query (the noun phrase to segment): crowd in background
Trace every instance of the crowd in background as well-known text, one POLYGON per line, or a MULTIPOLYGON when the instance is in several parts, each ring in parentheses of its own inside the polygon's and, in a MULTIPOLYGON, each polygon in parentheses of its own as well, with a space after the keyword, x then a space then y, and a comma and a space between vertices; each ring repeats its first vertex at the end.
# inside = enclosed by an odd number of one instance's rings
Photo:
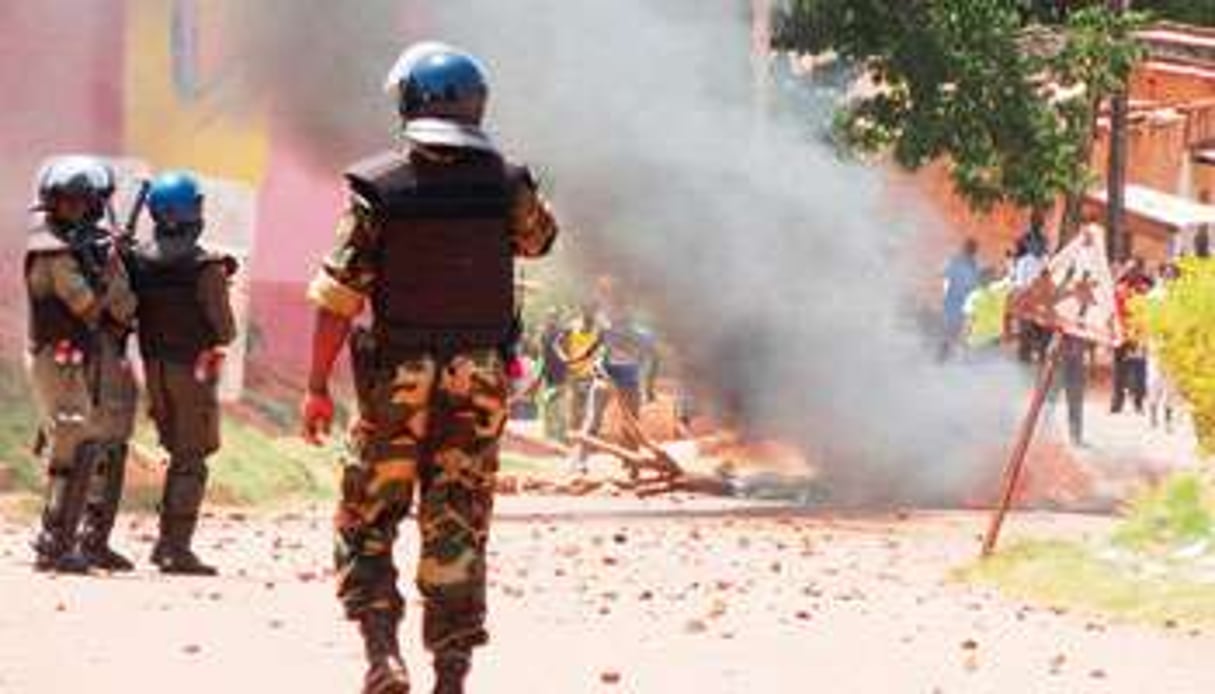
POLYGON ((545 437, 571 446, 571 471, 584 473, 589 452, 586 438, 599 436, 609 404, 615 402, 625 416, 640 417, 642 405, 654 399, 660 353, 654 336, 633 309, 600 300, 586 302, 576 308, 555 308, 548 311, 539 325, 523 337, 513 369, 512 418, 540 422, 545 437))
MULTIPOLYGON (((979 244, 969 238, 945 266, 940 360, 982 360, 1002 352, 1006 345, 1013 345, 1017 360, 1029 366, 1043 363, 1054 336, 1049 329, 1033 321, 1015 317, 1010 308, 1017 293, 1026 291, 1047 268, 1050 247, 1041 215, 1034 214, 1028 229, 1004 256, 1003 267, 981 265, 979 244)), ((1142 258, 1134 257, 1114 268, 1116 318, 1125 341, 1113 350, 1110 366, 1111 388, 1110 413, 1122 413, 1129 403, 1136 414, 1149 416, 1152 425, 1171 431, 1178 402, 1166 373, 1134 315, 1139 301, 1161 301, 1179 270, 1168 261, 1151 270, 1142 258)), ((1085 445, 1083 410, 1089 375, 1096 364, 1097 347, 1084 339, 1061 335, 1059 371, 1055 393, 1062 392, 1067 403, 1069 435, 1074 445, 1085 445)))

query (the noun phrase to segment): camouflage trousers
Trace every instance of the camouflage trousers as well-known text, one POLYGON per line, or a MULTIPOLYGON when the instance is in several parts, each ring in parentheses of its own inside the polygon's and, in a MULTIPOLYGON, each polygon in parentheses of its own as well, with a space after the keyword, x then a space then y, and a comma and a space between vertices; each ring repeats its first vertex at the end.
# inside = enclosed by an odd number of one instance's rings
POLYGON ((393 552, 400 522, 408 515, 416 489, 420 549, 415 581, 424 602, 423 639, 431 651, 466 650, 486 642, 486 551, 498 458, 498 441, 506 422, 508 385, 503 362, 497 351, 483 350, 441 360, 426 355, 377 372, 359 395, 359 415, 349 433, 347 458, 344 462, 340 503, 335 518, 338 595, 349 618, 358 620, 372 610, 388 613, 399 619, 404 609, 393 552))

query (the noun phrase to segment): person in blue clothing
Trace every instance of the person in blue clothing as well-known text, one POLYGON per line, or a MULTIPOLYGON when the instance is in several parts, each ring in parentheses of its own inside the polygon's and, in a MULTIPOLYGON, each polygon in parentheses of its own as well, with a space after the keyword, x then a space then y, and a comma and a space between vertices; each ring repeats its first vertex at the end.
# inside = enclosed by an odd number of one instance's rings
POLYGON ((604 351, 602 364, 604 373, 621 396, 624 406, 634 416, 639 416, 641 404, 653 398, 653 385, 658 363, 658 358, 653 335, 640 322, 633 313, 629 313, 617 322, 609 323, 603 333, 604 351))
POLYGON ((943 322, 943 333, 938 357, 941 362, 948 360, 961 341, 965 331, 966 323, 965 305, 970 295, 980 284, 981 272, 978 262, 978 243, 973 239, 968 238, 964 243, 961 250, 948 263, 944 271, 943 322))

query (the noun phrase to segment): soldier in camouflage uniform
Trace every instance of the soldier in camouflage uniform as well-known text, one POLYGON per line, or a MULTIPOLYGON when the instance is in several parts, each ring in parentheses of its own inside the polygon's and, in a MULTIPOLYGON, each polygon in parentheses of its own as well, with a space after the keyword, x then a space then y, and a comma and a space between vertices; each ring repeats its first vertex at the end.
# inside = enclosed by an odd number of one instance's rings
POLYGON ((398 98, 409 150, 388 152, 353 166, 347 173, 352 205, 340 224, 338 244, 309 288, 309 297, 319 307, 309 390, 303 406, 305 436, 313 441, 328 431, 334 413, 327 386, 333 363, 350 333, 352 322, 370 303, 372 326, 351 338, 359 410, 349 434, 340 501, 335 521, 338 594, 349 618, 359 622, 369 663, 363 690, 372 694, 409 692, 408 678, 398 647, 397 630, 404 608, 393 555, 398 523, 409 513, 416 487, 421 548, 415 581, 424 599, 423 639, 434 658, 437 694, 463 693, 472 649, 486 642, 486 550, 498 457, 498 442, 507 417, 508 383, 504 366, 518 329, 513 287, 513 258, 544 256, 557 234, 556 224, 527 169, 506 161, 479 127, 488 93, 480 64, 469 55, 441 44, 424 44, 406 51, 390 74, 387 86, 398 98))
POLYGON ((43 168, 39 178, 38 220, 30 236, 25 261, 25 275, 30 305, 29 371, 40 415, 40 449, 48 458, 49 489, 40 533, 35 543, 36 569, 84 573, 90 565, 116 570, 131 569, 130 562, 108 548, 108 538, 121 489, 121 461, 113 464, 112 437, 123 403, 135 397, 128 368, 124 373, 119 349, 132 322, 136 306, 121 260, 110 236, 100 225, 114 190, 114 175, 107 165, 91 156, 54 158, 43 168), (78 545, 79 524, 83 515, 87 515, 83 546, 78 545))
POLYGON ((131 256, 132 280, 139 299, 139 340, 150 407, 162 447, 170 453, 160 511, 159 538, 152 552, 152 562, 167 574, 214 575, 217 569, 200 560, 191 548, 208 477, 206 459, 220 448, 219 378, 226 346, 237 336, 229 298, 229 279, 237 267, 233 257, 209 251, 198 244, 203 228, 203 198, 196 179, 187 172, 170 172, 157 177, 150 185, 147 203, 155 225, 154 238, 136 248, 131 256))

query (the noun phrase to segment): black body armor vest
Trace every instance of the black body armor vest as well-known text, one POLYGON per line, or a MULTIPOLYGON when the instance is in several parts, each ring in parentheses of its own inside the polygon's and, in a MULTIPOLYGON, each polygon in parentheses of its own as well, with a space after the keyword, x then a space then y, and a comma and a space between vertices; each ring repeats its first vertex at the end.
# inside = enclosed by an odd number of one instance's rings
POLYGON ((142 356, 146 359, 191 364, 200 352, 216 344, 217 336, 198 297, 199 280, 204 269, 211 263, 223 262, 222 258, 210 255, 200 248, 187 255, 166 258, 141 247, 132 256, 130 265, 132 286, 137 295, 138 337, 142 356))
POLYGON ((353 191, 368 204, 380 227, 378 279, 371 297, 374 335, 379 353, 392 359, 424 353, 449 354, 464 350, 488 348, 508 349, 517 332, 514 298, 514 260, 508 220, 515 191, 525 173, 495 155, 480 154, 450 163, 422 162, 393 151, 356 165, 346 174, 353 191))

